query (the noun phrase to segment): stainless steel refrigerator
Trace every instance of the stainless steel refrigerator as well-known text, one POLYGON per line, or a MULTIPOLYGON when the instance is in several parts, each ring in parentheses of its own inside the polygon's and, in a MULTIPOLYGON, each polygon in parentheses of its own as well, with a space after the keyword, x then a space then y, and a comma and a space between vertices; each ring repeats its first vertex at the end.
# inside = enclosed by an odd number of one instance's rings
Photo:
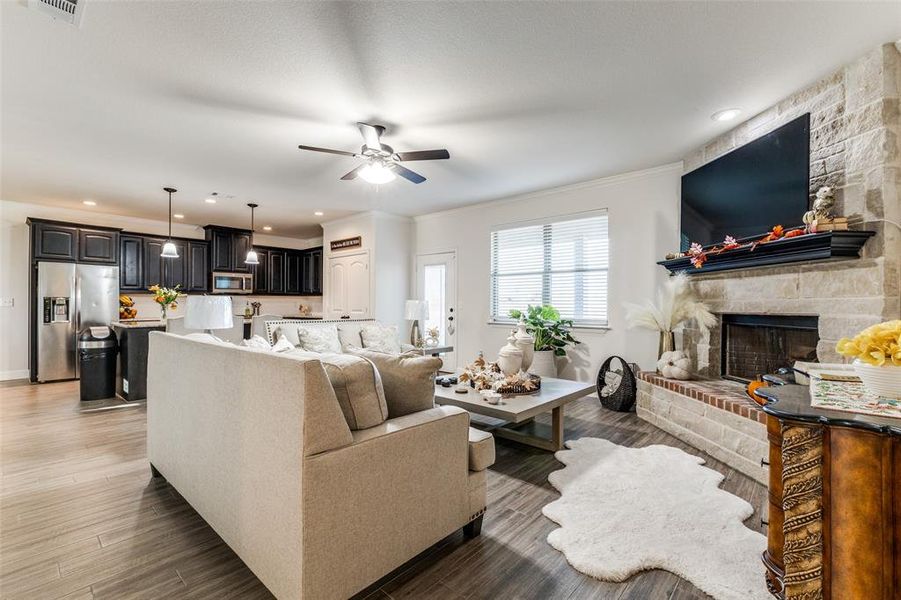
POLYGON ((119 267, 55 262, 37 262, 36 323, 32 324, 36 329, 36 379, 40 382, 78 378, 80 374, 76 353, 76 343, 79 332, 90 326, 109 325, 118 319, 119 267))

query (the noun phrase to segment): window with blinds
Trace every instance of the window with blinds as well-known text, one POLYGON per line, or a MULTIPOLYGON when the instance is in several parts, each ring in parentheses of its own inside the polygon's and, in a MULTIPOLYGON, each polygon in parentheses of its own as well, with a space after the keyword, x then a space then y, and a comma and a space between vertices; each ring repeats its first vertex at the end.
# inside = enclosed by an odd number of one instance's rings
POLYGON ((550 304, 558 310, 563 318, 572 319, 577 326, 607 326, 607 300, 609 256, 608 219, 606 213, 594 213, 593 216, 555 219, 540 223, 499 229, 491 232, 490 316, 493 321, 510 321, 509 314, 510 309, 525 310, 528 305, 550 304))

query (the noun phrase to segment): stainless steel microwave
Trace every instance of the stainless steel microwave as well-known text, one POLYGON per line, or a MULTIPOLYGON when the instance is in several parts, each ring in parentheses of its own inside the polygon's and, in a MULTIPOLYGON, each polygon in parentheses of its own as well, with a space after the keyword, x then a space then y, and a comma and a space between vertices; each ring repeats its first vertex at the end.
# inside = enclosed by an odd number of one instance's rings
POLYGON ((253 275, 247 273, 212 272, 212 288, 211 292, 214 294, 249 294, 253 293, 253 275))

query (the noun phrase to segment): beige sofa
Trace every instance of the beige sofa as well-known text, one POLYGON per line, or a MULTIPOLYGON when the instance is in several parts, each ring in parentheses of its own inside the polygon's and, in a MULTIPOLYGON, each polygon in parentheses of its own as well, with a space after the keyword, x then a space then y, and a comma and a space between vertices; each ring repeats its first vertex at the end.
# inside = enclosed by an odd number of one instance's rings
POLYGON ((478 534, 486 505, 485 470, 495 460, 492 436, 470 429, 468 413, 455 407, 436 407, 391 419, 368 429, 350 431, 322 363, 309 355, 279 354, 156 332, 150 335, 148 386, 148 453, 155 476, 161 474, 217 532, 278 599, 330 600, 346 598, 357 593, 459 528, 470 536, 478 534))

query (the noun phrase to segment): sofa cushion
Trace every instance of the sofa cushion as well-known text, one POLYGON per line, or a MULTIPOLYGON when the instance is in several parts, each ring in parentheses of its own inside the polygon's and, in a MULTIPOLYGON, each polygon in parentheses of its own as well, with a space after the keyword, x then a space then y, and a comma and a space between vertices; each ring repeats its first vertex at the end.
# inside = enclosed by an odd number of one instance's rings
POLYGON ((389 419, 434 407, 434 382, 436 374, 443 363, 440 358, 413 354, 390 354, 364 349, 351 350, 352 354, 369 359, 376 367, 381 377, 388 409, 389 419))
POLYGON ((322 354, 317 356, 322 364, 331 383, 340 406, 350 430, 366 429, 380 424, 386 420, 388 413, 385 395, 378 370, 371 362, 362 357, 345 354, 322 354))
POLYGON ((321 324, 323 325, 310 327, 304 326, 298 326, 296 330, 299 340, 299 346, 305 351, 321 353, 340 353, 342 349, 339 339, 336 325, 332 324, 321 324))
POLYGON ((492 465, 495 461, 495 448, 493 436, 490 433, 471 427, 469 428, 468 453, 468 463, 470 471, 482 471, 492 465))
POLYGON ((378 323, 366 323, 361 326, 360 331, 363 348, 376 351, 399 354, 401 350, 396 326, 385 326, 378 323))

